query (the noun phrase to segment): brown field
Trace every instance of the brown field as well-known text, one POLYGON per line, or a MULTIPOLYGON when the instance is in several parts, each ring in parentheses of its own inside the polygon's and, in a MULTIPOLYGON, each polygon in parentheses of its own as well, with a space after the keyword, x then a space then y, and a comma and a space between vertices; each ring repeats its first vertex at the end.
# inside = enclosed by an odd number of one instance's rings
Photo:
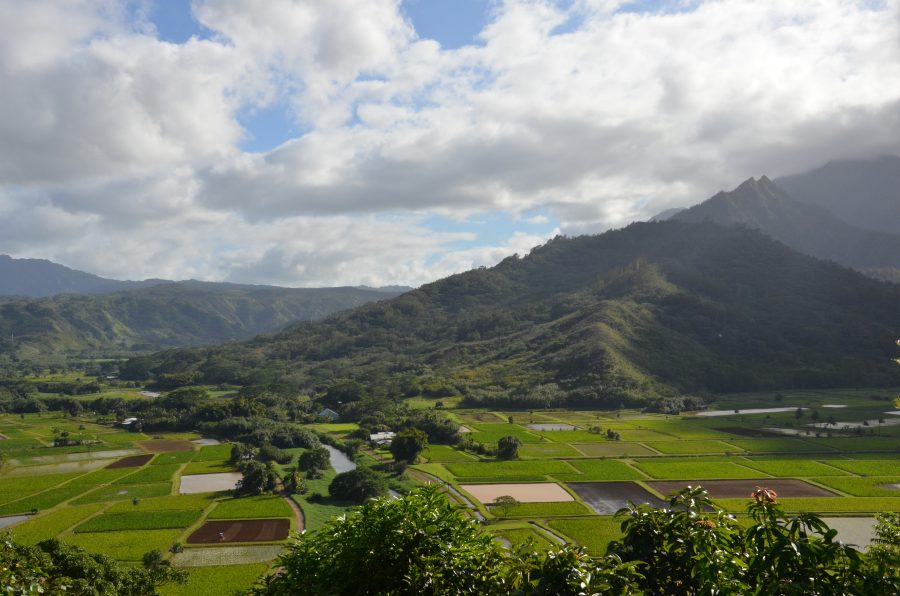
POLYGON ((206 523, 188 537, 187 542, 190 544, 277 541, 287 538, 290 528, 290 519, 257 519, 253 520, 212 521, 206 523))
POLYGON ((483 503, 491 503, 501 496, 511 496, 521 503, 542 502, 559 502, 574 501, 573 496, 559 485, 554 483, 506 483, 504 484, 472 484, 460 485, 461 488, 483 503))
POLYGON ((185 451, 193 449, 193 445, 191 442, 184 440, 160 439, 154 439, 156 440, 144 441, 137 444, 146 450, 155 453, 178 451, 185 451))
POLYGON ((142 455, 138 455, 126 457, 118 460, 105 467, 109 468, 122 468, 139 467, 144 465, 151 460, 155 456, 152 454, 146 454, 142 455))
POLYGON ((701 486, 706 489, 712 498, 749 498, 752 492, 758 487, 768 488, 776 491, 779 497, 836 497, 836 494, 798 479, 782 478, 760 478, 758 479, 726 480, 659 481, 651 481, 646 483, 662 494, 668 494, 673 491, 680 490, 688 486, 701 486))

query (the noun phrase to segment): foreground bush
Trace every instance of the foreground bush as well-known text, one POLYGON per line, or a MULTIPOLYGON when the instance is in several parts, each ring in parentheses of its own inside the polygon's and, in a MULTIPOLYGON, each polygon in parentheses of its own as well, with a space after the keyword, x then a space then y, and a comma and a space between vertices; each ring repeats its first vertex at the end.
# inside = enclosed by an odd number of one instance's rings
POLYGON ((187 572, 173 569, 158 551, 147 553, 144 558, 144 567, 129 567, 121 565, 108 556, 89 553, 79 547, 54 539, 46 540, 35 546, 19 545, 7 539, 0 539, 0 594, 66 594, 74 596, 150 596, 157 594, 156 588, 169 582, 186 583, 187 572))
POLYGON ((665 510, 633 505, 621 511, 623 538, 610 544, 607 556, 591 559, 578 547, 568 546, 538 554, 529 544, 509 552, 433 487, 427 487, 400 499, 373 499, 348 516, 338 518, 316 533, 300 535, 279 561, 281 572, 266 577, 254 592, 259 595, 442 594, 666 594, 715 595, 719 594, 890 595, 900 593, 900 514, 880 515, 876 543, 864 554, 835 540, 837 534, 816 515, 785 516, 771 490, 757 490, 748 510, 754 524, 744 529, 733 517, 714 507, 703 488, 690 488, 672 496, 665 510))

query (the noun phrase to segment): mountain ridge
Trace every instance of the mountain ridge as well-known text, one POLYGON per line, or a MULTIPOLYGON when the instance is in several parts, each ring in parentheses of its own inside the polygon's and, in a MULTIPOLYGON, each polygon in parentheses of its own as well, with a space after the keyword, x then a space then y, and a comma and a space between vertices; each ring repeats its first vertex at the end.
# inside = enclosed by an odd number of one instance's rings
POLYGON ((705 201, 677 213, 670 219, 691 222, 708 220, 724 225, 744 225, 758 229, 800 252, 862 270, 900 267, 900 235, 864 230, 840 219, 824 208, 799 202, 765 175, 758 179, 750 178, 731 191, 722 191, 705 201))
POLYGON ((749 228, 675 221, 637 224, 596 236, 558 237, 521 258, 509 257, 493 267, 453 275, 388 301, 372 304, 318 321, 297 324, 284 331, 225 346, 164 352, 148 358, 148 367, 157 375, 181 375, 207 382, 206 371, 217 370, 216 380, 248 385, 263 380, 322 390, 350 379, 363 383, 372 394, 393 395, 406 377, 414 377, 424 393, 433 397, 460 394, 473 403, 538 403, 543 397, 565 395, 566 403, 587 405, 629 403, 681 393, 859 385, 900 385, 900 373, 892 361, 896 331, 900 326, 900 287, 867 278, 852 270, 803 255, 749 228))

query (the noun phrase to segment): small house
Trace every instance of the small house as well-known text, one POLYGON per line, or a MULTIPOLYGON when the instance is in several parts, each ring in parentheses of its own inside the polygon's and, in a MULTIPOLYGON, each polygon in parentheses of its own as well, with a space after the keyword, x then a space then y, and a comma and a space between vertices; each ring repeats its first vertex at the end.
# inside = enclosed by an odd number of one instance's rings
POLYGON ((318 413, 319 417, 328 419, 332 422, 337 422, 340 418, 340 414, 335 411, 331 409, 326 407, 318 413))
POLYGON ((389 431, 381 432, 368 435, 371 442, 379 446, 390 445, 396 433, 389 431))

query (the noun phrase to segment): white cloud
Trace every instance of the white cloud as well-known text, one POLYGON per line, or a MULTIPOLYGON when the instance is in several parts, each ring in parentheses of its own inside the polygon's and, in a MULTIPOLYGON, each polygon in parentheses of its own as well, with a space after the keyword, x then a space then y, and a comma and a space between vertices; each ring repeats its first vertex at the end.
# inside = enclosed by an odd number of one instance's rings
POLYGON ((292 284, 420 282, 472 266, 488 264, 541 239, 522 234, 493 245, 453 251, 454 236, 431 231, 421 222, 431 212, 461 219, 477 212, 505 211, 518 218, 537 211, 553 215, 565 233, 596 231, 646 217, 668 207, 694 202, 752 175, 791 173, 840 157, 900 151, 900 0, 873 5, 845 0, 722 0, 678 3, 676 11, 640 14, 615 12, 624 3, 614 0, 507 0, 497 3, 479 44, 448 51, 417 36, 395 0, 206 0, 194 2, 194 15, 214 36, 178 44, 164 43, 113 0, 9 0, 0 5, 0 235, 0 252, 54 257, 108 275, 214 278, 292 284), (265 154, 242 153, 238 111, 276 102, 286 101, 307 133, 265 154))

